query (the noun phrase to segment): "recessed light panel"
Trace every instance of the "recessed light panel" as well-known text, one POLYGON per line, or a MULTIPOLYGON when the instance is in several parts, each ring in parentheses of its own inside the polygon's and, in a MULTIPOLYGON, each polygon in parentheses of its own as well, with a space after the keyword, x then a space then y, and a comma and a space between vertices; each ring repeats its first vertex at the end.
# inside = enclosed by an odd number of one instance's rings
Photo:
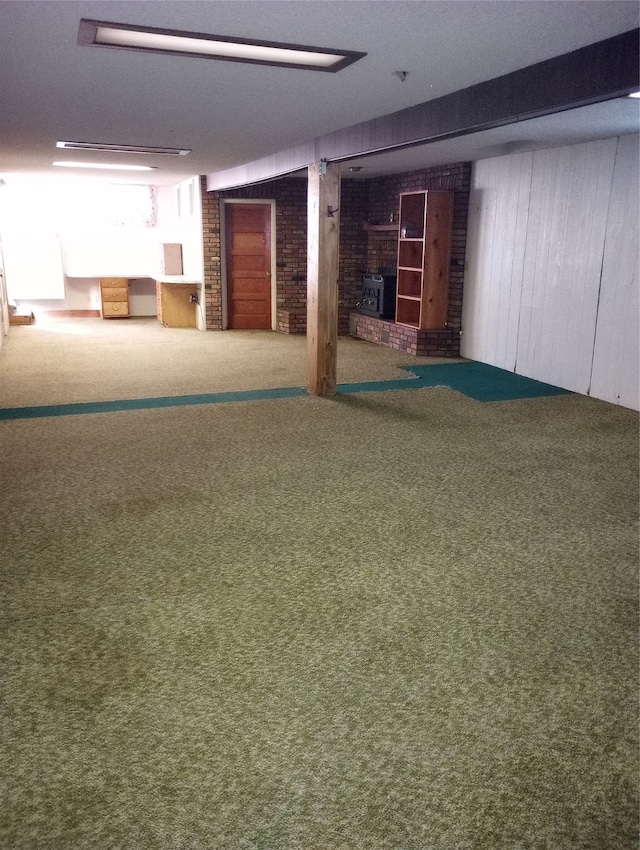
POLYGON ((96 163, 76 161, 54 161, 52 166, 75 168, 109 170, 144 171, 150 171, 156 169, 153 166, 129 165, 110 163, 96 163))
POLYGON ((81 19, 77 44, 83 45, 147 51, 175 55, 186 55, 203 58, 332 72, 339 70, 363 57, 366 53, 339 50, 265 41, 249 40, 225 36, 205 34, 81 19))
POLYGON ((182 149, 128 145, 120 145, 104 143, 83 142, 71 141, 58 141, 55 145, 59 148, 75 150, 103 151, 119 153, 131 153, 178 156, 186 155, 192 152, 188 149, 182 149))

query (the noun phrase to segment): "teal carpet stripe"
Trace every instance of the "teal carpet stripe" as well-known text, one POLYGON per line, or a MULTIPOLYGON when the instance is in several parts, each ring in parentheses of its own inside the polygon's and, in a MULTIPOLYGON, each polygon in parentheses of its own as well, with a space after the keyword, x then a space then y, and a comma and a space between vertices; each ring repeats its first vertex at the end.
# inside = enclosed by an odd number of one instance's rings
MULTIPOLYGON (((338 384, 337 391, 341 394, 348 394, 389 391, 435 387, 445 387, 461 393, 481 402, 492 402, 568 394, 570 391, 528 378, 486 364, 470 362, 402 367, 413 376, 407 379, 398 379, 338 384)), ((263 389, 162 397, 10 408, 0 409, 0 420, 12 420, 187 406, 235 403, 307 396, 307 390, 302 387, 286 387, 282 388, 263 389)))
POLYGON ((308 392, 303 387, 286 387, 285 388, 263 389, 178 396, 157 397, 81 403, 0 409, 0 420, 9 420, 124 411, 200 405, 221 404, 272 399, 288 398, 305 396, 308 392))
POLYGON ((412 379, 402 379, 344 384, 338 385, 338 392, 346 394, 424 388, 445 387, 461 393, 480 402, 492 402, 570 394, 570 391, 557 387, 479 362, 470 362, 411 366, 401 367, 412 375, 412 379))
POLYGON ((443 386, 457 391, 478 401, 485 402, 503 401, 571 394, 571 391, 542 382, 490 365, 474 361, 468 361, 463 363, 409 366, 403 368, 419 379, 425 387, 443 386))

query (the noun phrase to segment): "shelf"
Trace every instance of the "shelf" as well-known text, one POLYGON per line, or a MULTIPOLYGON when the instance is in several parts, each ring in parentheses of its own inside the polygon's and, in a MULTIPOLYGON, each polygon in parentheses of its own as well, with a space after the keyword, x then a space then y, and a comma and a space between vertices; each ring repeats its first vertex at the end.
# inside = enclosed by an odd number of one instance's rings
POLYGON ((413 298, 419 300, 422 296, 422 274, 420 270, 413 270, 399 269, 397 280, 397 292, 398 296, 413 298))
POLYGON ((400 236, 398 242, 397 310, 396 315, 397 323, 420 329, 437 329, 446 327, 448 300, 448 279, 450 260, 452 204, 452 193, 438 190, 421 190, 400 194, 400 236))
POLYGON ((407 236, 400 237, 409 241, 413 239, 424 239, 425 216, 426 196, 424 191, 414 191, 416 192, 401 193, 400 200, 400 210, 399 214, 400 222, 400 233, 406 232, 407 236))
POLYGON ((396 322, 402 324, 412 325, 418 328, 420 320, 420 299, 403 297, 398 293, 396 308, 396 322))
POLYGON ((398 247, 398 267, 403 269, 422 272, 424 259, 424 244, 422 240, 410 240, 400 239, 398 247))

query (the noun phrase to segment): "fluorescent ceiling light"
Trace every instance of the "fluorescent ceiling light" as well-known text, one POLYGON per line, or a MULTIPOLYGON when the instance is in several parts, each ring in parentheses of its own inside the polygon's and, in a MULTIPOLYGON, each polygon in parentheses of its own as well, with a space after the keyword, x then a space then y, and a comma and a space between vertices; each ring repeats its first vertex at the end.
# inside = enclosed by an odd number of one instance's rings
POLYGON ((121 153, 131 153, 169 155, 177 156, 180 155, 186 155, 191 152, 190 150, 173 148, 151 147, 132 145, 120 145, 104 143, 81 142, 71 141, 58 141, 55 145, 59 148, 77 150, 102 151, 121 153))
POLYGON ((154 167, 150 166, 123 164, 96 163, 75 161, 56 161, 52 163, 54 166, 76 168, 94 169, 115 170, 140 171, 147 171, 154 170, 154 167))
POLYGON ((628 97, 633 98, 640 98, 640 91, 636 92, 634 92, 628 95, 628 97))
POLYGON ((139 50, 222 60, 333 72, 341 69, 363 57, 365 53, 255 40, 248 40, 232 37, 104 22, 81 19, 77 44, 84 45, 139 50))

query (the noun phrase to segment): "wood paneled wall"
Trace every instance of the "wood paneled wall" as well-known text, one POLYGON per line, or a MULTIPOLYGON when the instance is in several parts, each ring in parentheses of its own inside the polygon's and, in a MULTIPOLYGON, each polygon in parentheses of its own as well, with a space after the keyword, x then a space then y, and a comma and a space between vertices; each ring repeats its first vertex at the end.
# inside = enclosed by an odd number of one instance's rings
POLYGON ((470 202, 467 250, 468 265, 464 285, 462 356, 478 360, 582 393, 638 409, 638 356, 637 327, 638 305, 638 136, 629 136, 480 161, 474 165, 470 202))
POLYGON ((608 217, 602 269, 602 283, 599 300, 591 384, 591 394, 606 401, 617 402, 635 409, 640 409, 638 365, 640 361, 640 327, 639 312, 640 290, 638 276, 640 264, 638 246, 640 230, 638 199, 638 188, 640 184, 639 161, 639 136, 622 136, 618 145, 608 217))

